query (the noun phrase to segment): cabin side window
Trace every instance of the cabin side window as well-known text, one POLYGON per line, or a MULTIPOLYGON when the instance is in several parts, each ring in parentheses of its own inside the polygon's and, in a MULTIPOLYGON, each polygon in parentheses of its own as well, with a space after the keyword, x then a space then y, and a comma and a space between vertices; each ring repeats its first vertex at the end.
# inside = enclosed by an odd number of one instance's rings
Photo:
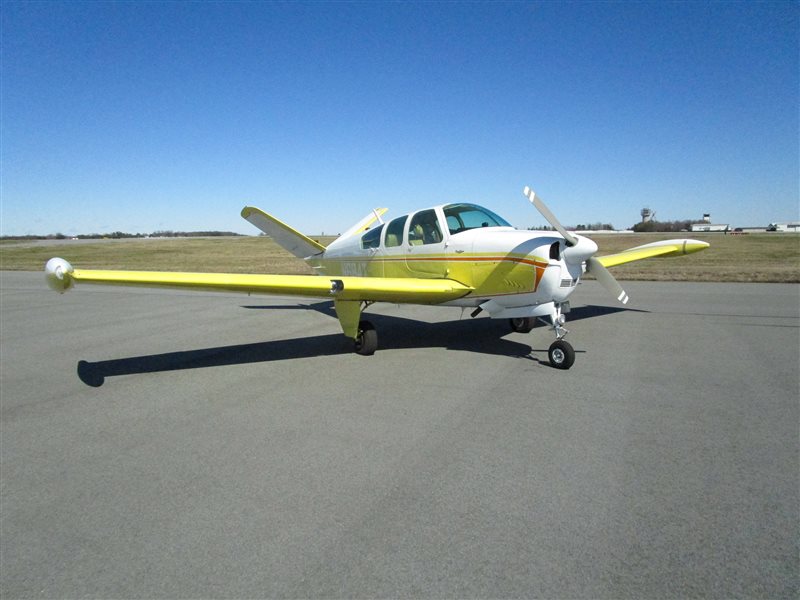
POLYGON ((439 225, 435 210, 431 209, 417 212, 412 219, 409 228, 409 245, 435 244, 443 241, 443 237, 439 225))
POLYGON ((362 236, 361 241, 361 245, 362 249, 366 249, 377 248, 379 247, 381 232, 383 228, 383 223, 379 227, 372 229, 368 231, 362 236))
POLYGON ((386 228, 385 247, 389 248, 401 246, 403 242, 403 235, 404 229, 408 216, 399 217, 391 221, 386 228))

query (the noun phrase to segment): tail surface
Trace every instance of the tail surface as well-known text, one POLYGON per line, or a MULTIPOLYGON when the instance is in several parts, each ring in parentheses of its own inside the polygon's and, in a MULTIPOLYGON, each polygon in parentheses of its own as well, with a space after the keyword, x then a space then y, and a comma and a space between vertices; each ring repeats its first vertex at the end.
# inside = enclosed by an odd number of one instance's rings
POLYGON ((246 206, 241 213, 242 217, 255 226, 296 257, 304 259, 325 251, 325 247, 274 217, 255 207, 246 206))

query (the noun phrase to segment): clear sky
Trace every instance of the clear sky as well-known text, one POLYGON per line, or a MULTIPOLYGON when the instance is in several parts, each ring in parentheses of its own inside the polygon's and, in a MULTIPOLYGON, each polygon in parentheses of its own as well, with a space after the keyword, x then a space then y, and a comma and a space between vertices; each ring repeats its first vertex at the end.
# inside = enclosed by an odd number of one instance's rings
POLYGON ((0 228, 2 235, 210 229, 257 233, 238 213, 245 204, 256 205, 309 234, 339 233, 374 207, 387 206, 391 217, 433 204, 467 200, 488 206, 520 228, 546 224, 520 193, 525 184, 533 187, 566 225, 609 221, 619 229, 636 224, 643 206, 656 210, 658 220, 697 218, 710 212, 714 222, 745 226, 800 219, 799 56, 800 6, 799 2, 368 2, 4 2, 2 6, 2 204, 0 228))

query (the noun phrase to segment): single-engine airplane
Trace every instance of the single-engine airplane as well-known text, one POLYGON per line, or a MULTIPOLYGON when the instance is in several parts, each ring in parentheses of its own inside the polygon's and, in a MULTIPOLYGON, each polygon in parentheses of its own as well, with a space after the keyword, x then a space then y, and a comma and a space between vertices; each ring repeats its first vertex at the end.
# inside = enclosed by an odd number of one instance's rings
POLYGON ((354 339, 357 354, 372 355, 378 346, 377 332, 369 321, 362 319, 362 311, 375 302, 425 304, 473 308, 472 317, 484 311, 493 319, 508 319, 513 331, 528 333, 539 319, 549 325, 556 337, 548 352, 550 365, 561 370, 571 368, 575 358, 574 348, 566 341, 565 314, 569 312, 569 299, 585 271, 593 275, 619 302, 626 304, 629 297, 607 268, 647 258, 675 256, 701 251, 710 245, 704 242, 686 239, 667 240, 646 244, 614 254, 596 258, 597 245, 589 238, 567 231, 532 189, 525 187, 524 194, 556 231, 517 230, 497 214, 476 204, 460 203, 435 206, 384 222, 381 217, 387 209, 376 209, 325 247, 256 207, 244 207, 242 216, 295 256, 304 259, 319 275, 233 274, 95 270, 77 269, 61 258, 51 258, 44 269, 49 287, 62 293, 79 283, 197 289, 332 298, 337 316, 345 336, 354 339))

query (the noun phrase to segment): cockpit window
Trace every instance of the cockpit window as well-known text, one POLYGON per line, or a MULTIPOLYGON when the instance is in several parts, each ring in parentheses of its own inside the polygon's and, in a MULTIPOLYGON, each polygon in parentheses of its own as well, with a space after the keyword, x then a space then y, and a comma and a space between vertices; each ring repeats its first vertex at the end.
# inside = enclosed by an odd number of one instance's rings
POLYGON ((368 231, 362 236, 361 241, 361 245, 362 249, 378 248, 379 247, 381 232, 383 228, 383 223, 379 227, 372 229, 368 231))
POLYGON ((452 204, 444 207, 444 212, 447 222, 450 234, 454 234, 476 228, 485 227, 512 227, 509 223, 502 218, 486 208, 471 204, 452 204))
POLYGON ((387 248, 400 246, 403 241, 403 232, 407 218, 407 214, 406 216, 399 217, 393 220, 388 224, 385 241, 385 245, 387 248))

